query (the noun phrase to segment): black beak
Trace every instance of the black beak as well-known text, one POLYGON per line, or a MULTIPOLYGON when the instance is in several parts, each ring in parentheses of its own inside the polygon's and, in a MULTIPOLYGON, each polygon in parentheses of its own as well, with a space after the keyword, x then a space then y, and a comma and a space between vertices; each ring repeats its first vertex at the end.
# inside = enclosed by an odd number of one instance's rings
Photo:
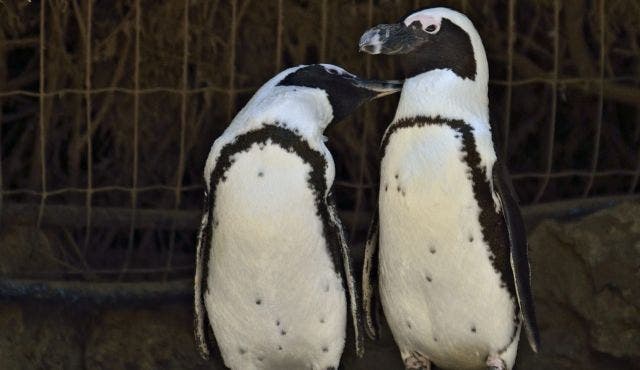
POLYGON ((367 90, 371 95, 370 99, 372 100, 388 95, 398 92, 402 89, 403 83, 402 81, 394 80, 385 81, 377 80, 367 80, 356 78, 353 84, 357 87, 361 89, 367 90))
POLYGON ((394 24, 380 24, 366 31, 361 37, 359 43, 359 50, 371 54, 404 54, 413 50, 419 40, 416 34, 412 28, 407 26, 402 23, 394 24))

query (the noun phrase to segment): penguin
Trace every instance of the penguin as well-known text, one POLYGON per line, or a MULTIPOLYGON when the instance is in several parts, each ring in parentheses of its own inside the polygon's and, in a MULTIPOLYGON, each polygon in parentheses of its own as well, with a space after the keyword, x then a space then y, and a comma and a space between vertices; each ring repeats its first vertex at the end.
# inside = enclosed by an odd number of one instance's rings
POLYGON ((363 277, 363 306, 367 333, 375 338, 377 323, 374 310, 379 302, 407 369, 430 369, 431 363, 442 369, 511 369, 514 365, 521 327, 525 329, 530 346, 537 352, 539 339, 532 296, 525 229, 517 203, 505 175, 504 163, 494 149, 488 105, 488 63, 480 36, 472 23, 465 15, 447 8, 429 8, 413 12, 394 24, 380 24, 366 31, 359 41, 360 50, 370 54, 382 54, 399 59, 405 73, 405 79, 395 117, 382 138, 378 206, 366 244, 363 277))
POLYGON ((400 83, 361 79, 334 65, 316 64, 289 68, 278 74, 260 88, 211 147, 204 171, 205 188, 204 207, 196 249, 195 292, 195 337, 200 354, 205 358, 221 355, 225 365, 232 369, 337 369, 344 347, 348 321, 352 323, 357 355, 362 357, 363 348, 359 300, 349 253, 332 193, 335 167, 331 154, 324 143, 323 131, 331 124, 340 121, 364 102, 399 91, 400 83))

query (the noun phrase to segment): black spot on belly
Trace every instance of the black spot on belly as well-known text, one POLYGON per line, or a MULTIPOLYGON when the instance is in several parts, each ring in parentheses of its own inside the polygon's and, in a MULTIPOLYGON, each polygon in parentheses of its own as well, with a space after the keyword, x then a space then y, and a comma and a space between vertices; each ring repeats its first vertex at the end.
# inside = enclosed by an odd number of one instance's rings
POLYGON ((247 351, 243 348, 239 348, 239 353, 242 355, 244 355, 246 352, 247 351))
POLYGON ((265 174, 261 171, 258 172, 258 177, 263 177, 264 175, 265 174))
POLYGON ((280 333, 282 336, 285 336, 287 333, 283 328, 280 333))
POLYGON ((476 333, 477 329, 476 331, 476 328, 475 325, 471 326, 471 331, 472 333, 476 333))
POLYGON ((280 352, 283 348, 280 344, 277 348, 280 352))
POLYGON ((259 362, 263 362, 263 357, 257 357, 257 359, 259 362))
POLYGON ((426 280, 429 282, 432 282, 432 278, 431 276, 427 274, 426 276, 426 280))
POLYGON ((261 305, 262 302, 261 299, 259 299, 259 298, 255 300, 256 305, 261 305))
POLYGON ((397 191, 400 192, 401 192, 401 187, 399 186, 397 186, 397 191))
POLYGON ((437 337, 433 337, 433 341, 436 342, 438 341, 437 337))
POLYGON ((280 321, 278 320, 276 320, 276 326, 280 326, 280 321))
POLYGON ((434 246, 430 246, 429 250, 431 254, 435 254, 436 252, 436 248, 434 246))
POLYGON ((473 235, 469 236, 469 241, 471 244, 474 240, 474 237, 472 236, 473 235))
POLYGON ((407 320, 407 324, 406 322, 408 328, 411 329, 412 329, 411 323, 408 321, 407 320))
POLYGON ((326 353, 327 351, 328 353, 328 347, 324 346, 323 348, 322 346, 322 351, 326 353))
POLYGON ((325 293, 326 292, 329 292, 330 290, 330 285, 328 284, 326 284, 324 288, 325 293))
POLYGON ((323 324, 325 323, 325 318, 320 318, 319 322, 323 324))
POLYGON ((396 173, 395 175, 395 179, 398 179, 399 178, 399 174, 396 173))
POLYGON ((388 185, 385 185, 385 189, 384 187, 385 193, 388 189, 388 185))

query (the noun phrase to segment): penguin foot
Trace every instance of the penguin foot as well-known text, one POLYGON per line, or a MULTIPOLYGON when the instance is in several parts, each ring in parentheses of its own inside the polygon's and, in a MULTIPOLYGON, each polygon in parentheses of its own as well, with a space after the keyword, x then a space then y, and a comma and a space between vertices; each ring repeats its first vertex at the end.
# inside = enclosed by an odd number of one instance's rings
POLYGON ((497 355, 491 355, 486 359, 486 364, 488 368, 488 370, 507 370, 506 365, 504 361, 497 355))
POLYGON ((411 352, 410 355, 404 358, 404 365, 407 370, 431 370, 431 363, 429 359, 421 354, 417 352, 411 352))

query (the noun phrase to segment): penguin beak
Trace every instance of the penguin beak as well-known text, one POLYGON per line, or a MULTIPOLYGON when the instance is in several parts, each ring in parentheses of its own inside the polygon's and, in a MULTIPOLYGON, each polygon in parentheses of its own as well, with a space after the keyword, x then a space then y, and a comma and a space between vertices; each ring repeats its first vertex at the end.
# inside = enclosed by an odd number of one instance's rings
POLYGON ((403 81, 393 80, 386 81, 376 80, 371 80, 355 79, 354 86, 368 91, 371 95, 370 99, 372 100, 398 92, 402 89, 403 81))
POLYGON ((361 37, 359 43, 359 51, 371 54, 387 54, 391 55, 396 54, 406 54, 414 49, 417 39, 415 33, 403 23, 397 23, 395 24, 380 24, 366 31, 361 37))

